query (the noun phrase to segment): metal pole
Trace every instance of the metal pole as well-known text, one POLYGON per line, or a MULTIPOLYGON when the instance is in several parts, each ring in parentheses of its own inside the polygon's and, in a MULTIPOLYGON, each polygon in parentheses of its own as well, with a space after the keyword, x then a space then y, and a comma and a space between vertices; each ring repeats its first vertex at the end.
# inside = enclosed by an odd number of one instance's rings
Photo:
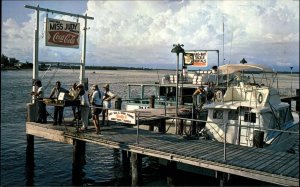
MULTIPOLYGON (((33 56, 33 80, 38 79, 38 57, 39 41, 39 36, 38 38, 39 32, 39 6, 38 4, 36 11, 36 27, 34 33, 34 39, 33 56)), ((36 102, 35 101, 35 96, 32 96, 32 103, 36 102)), ((35 86, 33 85, 32 91, 36 92, 35 91, 35 86)))
POLYGON ((292 98, 292 71, 293 67, 290 67, 291 71, 291 91, 290 95, 292 98))
POLYGON ((139 117, 140 113, 138 111, 137 116, 137 134, 136 143, 139 144, 139 117))
MULTIPOLYGON (((219 72, 217 68, 217 86, 219 82, 219 72)), ((218 56, 218 69, 219 67, 219 50, 217 50, 218 56)))
MULTIPOLYGON (((178 117, 178 79, 179 79, 178 75, 179 61, 179 53, 177 53, 177 59, 176 74, 176 107, 175 116, 178 117)), ((176 134, 177 132, 177 126, 178 122, 176 118, 175 128, 176 130, 176 134)))
POLYGON ((80 70, 80 83, 86 83, 84 82, 83 82, 85 78, 85 70, 86 54, 86 38, 87 22, 87 14, 85 14, 85 23, 83 31, 84 30, 83 46, 82 51, 82 56, 80 70))
POLYGON ((226 134, 227 128, 226 130, 227 126, 227 123, 225 123, 224 126, 224 161, 226 161, 226 134))

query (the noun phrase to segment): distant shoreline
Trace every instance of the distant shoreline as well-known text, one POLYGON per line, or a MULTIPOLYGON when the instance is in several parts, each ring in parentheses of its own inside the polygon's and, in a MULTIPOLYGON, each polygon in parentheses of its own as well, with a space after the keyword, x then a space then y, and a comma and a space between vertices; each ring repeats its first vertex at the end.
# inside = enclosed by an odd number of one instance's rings
MULTIPOLYGON (((122 67, 104 66, 86 66, 85 69, 88 70, 145 70, 149 71, 153 70, 154 71, 159 70, 174 71, 177 69, 161 69, 147 68, 129 67, 122 67)), ((10 67, 1 67, 1 71, 13 71, 18 70, 16 71, 28 70, 32 70, 32 68, 28 68, 10 67)), ((60 66, 59 69, 78 69, 79 71, 80 67, 78 66, 60 66)), ((279 71, 276 73, 285 74, 290 74, 292 73, 289 71, 279 71)), ((294 74, 300 74, 299 72, 292 72, 294 74)), ((193 71, 199 71, 197 70, 190 70, 193 71)), ((56 68, 55 66, 52 68, 56 68)))

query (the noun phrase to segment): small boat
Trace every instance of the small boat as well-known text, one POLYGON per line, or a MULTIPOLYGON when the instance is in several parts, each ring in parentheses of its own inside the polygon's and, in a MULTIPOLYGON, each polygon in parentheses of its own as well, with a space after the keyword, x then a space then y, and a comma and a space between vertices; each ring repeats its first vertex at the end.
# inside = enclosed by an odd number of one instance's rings
POLYGON ((294 120, 289 104, 281 101, 278 90, 272 86, 274 82, 276 73, 275 75, 272 69, 260 65, 250 64, 227 64, 218 68, 222 75, 234 75, 235 78, 229 81, 227 86, 222 90, 220 89, 216 91, 215 102, 203 105, 203 110, 207 112, 207 122, 205 126, 205 132, 211 139, 223 142, 226 136, 226 143, 248 146, 254 146, 254 137, 256 132, 261 134, 261 138, 265 147, 270 145, 276 141, 284 132, 293 129, 296 133, 297 131, 299 123, 294 120), (252 78, 249 77, 251 73, 252 78))
MULTIPOLYGON (((234 144, 244 146, 254 146, 254 136, 259 135, 260 137, 262 146, 272 148, 285 146, 286 150, 291 148, 292 145, 282 145, 282 135, 287 136, 284 131, 299 132, 299 122, 294 119, 289 104, 281 101, 279 93, 277 89, 273 87, 277 74, 271 69, 262 65, 252 64, 229 64, 218 67, 218 72, 208 71, 201 71, 193 73, 184 78, 180 78, 178 86, 178 102, 181 108, 187 109, 192 113, 196 114, 197 118, 206 121, 205 125, 201 129, 201 135, 212 140, 223 142, 226 136, 226 143, 234 144), (208 87, 209 83, 213 85, 213 98, 210 103, 201 104, 199 96, 193 97, 194 91, 200 86, 208 87)), ((176 76, 173 75, 163 76, 161 83, 151 84, 128 84, 128 98, 125 104, 125 110, 149 109, 149 99, 151 95, 155 95, 155 108, 161 108, 176 106, 176 76)), ((291 141, 286 143, 291 143, 296 141, 298 134, 295 133, 287 138, 291 141)))
MULTIPOLYGON (((165 105, 172 106, 176 106, 176 89, 177 85, 176 83, 177 79, 176 75, 165 75, 160 82, 141 84, 136 83, 132 84, 127 84, 127 97, 125 105, 125 110, 145 109, 149 108, 149 99, 152 95, 155 96, 155 108, 164 108, 165 105)), ((207 87, 209 83, 216 84, 217 82, 217 73, 212 70, 207 70, 205 71, 198 71, 192 72, 183 76, 179 76, 178 85, 178 104, 187 106, 191 107, 193 103, 193 94, 197 88, 201 85, 207 87)), ((222 83, 227 80, 222 79, 222 83)))

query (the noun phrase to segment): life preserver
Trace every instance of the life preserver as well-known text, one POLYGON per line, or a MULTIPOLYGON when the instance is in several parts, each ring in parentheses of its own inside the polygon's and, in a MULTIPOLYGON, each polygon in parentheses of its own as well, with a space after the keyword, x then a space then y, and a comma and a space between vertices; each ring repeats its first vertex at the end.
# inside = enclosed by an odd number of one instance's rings
POLYGON ((262 103, 263 99, 263 96, 261 92, 260 94, 259 92, 258 97, 257 99, 259 103, 262 103))
POLYGON ((220 90, 219 90, 215 93, 215 97, 216 101, 221 102, 223 98, 223 92, 220 90))

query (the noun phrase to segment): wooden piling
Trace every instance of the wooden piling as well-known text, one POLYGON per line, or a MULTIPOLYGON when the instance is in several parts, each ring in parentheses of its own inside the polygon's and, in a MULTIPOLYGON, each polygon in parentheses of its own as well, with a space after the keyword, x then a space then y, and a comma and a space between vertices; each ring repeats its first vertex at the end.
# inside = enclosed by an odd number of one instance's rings
POLYGON ((122 170, 123 178, 126 180, 124 181, 126 185, 129 185, 131 183, 130 170, 130 152, 128 151, 123 150, 121 151, 122 161, 122 170))
POLYGON ((300 112, 300 97, 299 99, 300 95, 300 89, 296 89, 296 94, 298 97, 296 101, 296 111, 299 112, 300 112))
POLYGON ((263 131, 255 130, 254 129, 253 142, 253 147, 263 148, 263 143, 264 133, 263 131))
POLYGON ((227 173, 222 172, 218 171, 216 171, 216 179, 217 177, 220 181, 220 185, 218 186, 222 187, 228 184, 229 179, 230 175, 227 173))
POLYGON ((131 171, 132 181, 132 186, 135 186, 142 185, 142 175, 141 171, 142 165, 142 158, 140 154, 134 153, 132 152, 130 157, 131 163, 131 169, 132 173, 131 171))
POLYGON ((72 167, 72 186, 82 186, 82 177, 83 179, 82 165, 80 164, 73 164, 72 167))
POLYGON ((155 106, 155 95, 151 95, 149 101, 149 108, 154 108, 155 106))
POLYGON ((115 109, 121 110, 122 102, 122 98, 117 98, 115 102, 115 109))
POLYGON ((177 163, 173 161, 168 161, 167 164, 166 168, 167 180, 167 186, 172 186, 176 185, 176 177, 177 163))
POLYGON ((27 103, 27 122, 33 122, 37 121, 38 112, 37 111, 37 104, 35 103, 27 103))
POLYGON ((86 163, 85 158, 86 142, 84 141, 79 140, 75 139, 73 139, 73 165, 84 165, 86 163))
MULTIPOLYGON (((155 95, 151 95, 149 99, 149 108, 154 108, 155 106, 154 102, 155 104, 155 95)), ((154 126, 153 125, 149 125, 148 130, 150 131, 154 131, 154 126)))
POLYGON ((166 133, 166 119, 160 119, 158 131, 161 133, 166 133))
POLYGON ((130 165, 130 152, 124 150, 123 149, 121 153, 122 155, 122 163, 124 171, 129 171, 130 165))
POLYGON ((27 140, 26 155, 26 164, 29 166, 33 165, 34 161, 34 136, 29 134, 27 134, 27 140))

